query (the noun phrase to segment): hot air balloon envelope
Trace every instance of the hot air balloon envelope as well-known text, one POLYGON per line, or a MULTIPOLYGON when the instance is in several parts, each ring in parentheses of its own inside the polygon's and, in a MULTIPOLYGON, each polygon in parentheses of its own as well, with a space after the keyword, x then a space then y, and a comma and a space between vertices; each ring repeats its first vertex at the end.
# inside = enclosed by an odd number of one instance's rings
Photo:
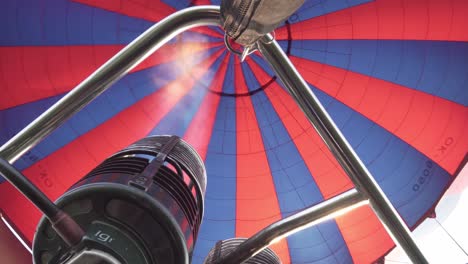
MULTIPOLYGON (((62 126, 15 162, 15 167, 19 169, 53 200, 115 152, 148 135, 175 134, 192 144, 205 162, 208 177, 203 219, 195 246, 193 263, 202 263, 217 241, 238 237, 248 237, 269 224, 352 188, 352 184, 299 108, 260 55, 254 52, 243 62, 226 50, 220 28, 202 27, 179 35, 148 58, 62 126)), ((429 215, 464 163, 468 147, 467 127, 468 123, 468 35, 467 24, 468 2, 461 0, 403 1, 383 0, 309 0, 274 32, 277 40, 410 228, 416 227, 429 215)), ((138 0, 103 1, 95 0, 4 0, 0 12, 0 20, 5 27, 0 39, 1 90, 0 103, 0 144, 4 143, 150 26, 176 11, 193 5, 208 4, 220 5, 220 1, 138 0)), ((278 242, 272 248, 284 263, 369 263, 378 260, 395 245, 369 206, 302 231, 278 242)), ((32 240, 40 213, 6 181, 0 182, 0 210, 27 242, 32 240)))

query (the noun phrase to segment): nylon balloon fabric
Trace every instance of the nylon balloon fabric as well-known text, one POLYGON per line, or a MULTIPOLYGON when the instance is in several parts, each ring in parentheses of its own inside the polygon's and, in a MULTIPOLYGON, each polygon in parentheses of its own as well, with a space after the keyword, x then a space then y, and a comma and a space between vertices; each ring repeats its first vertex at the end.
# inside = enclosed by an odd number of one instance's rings
MULTIPOLYGON (((269 224, 354 187, 351 182, 296 104, 258 53, 254 53, 242 63, 224 47, 222 30, 205 26, 183 33, 157 51, 21 158, 14 164, 52 199, 56 199, 75 182, 113 153, 148 135, 176 134, 193 145, 205 162, 208 178, 205 202, 205 213, 193 256, 193 263, 201 263, 217 241, 237 237, 248 237, 269 224)), ((410 228, 414 228, 430 215, 462 165, 466 163, 468 120, 468 2, 463 0, 309 0, 276 31, 276 38, 410 228)), ((0 39, 0 144, 4 143, 147 28, 175 11, 194 5, 211 4, 219 5, 221 1, 197 0, 3 0, 0 9, 0 21, 4 26, 0 39)), ((371 263, 382 258, 395 245, 369 207, 362 207, 347 214, 302 231, 271 246, 284 263, 371 263)), ((40 213, 7 182, 2 179, 0 185, 0 210, 27 241, 32 240, 40 213)))

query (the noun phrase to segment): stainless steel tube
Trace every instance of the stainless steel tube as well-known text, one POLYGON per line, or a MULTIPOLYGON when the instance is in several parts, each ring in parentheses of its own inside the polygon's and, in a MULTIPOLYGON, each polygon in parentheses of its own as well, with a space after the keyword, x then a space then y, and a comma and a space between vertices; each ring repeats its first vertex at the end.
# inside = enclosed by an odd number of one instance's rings
POLYGON ((367 200, 356 189, 352 189, 304 210, 276 222, 263 229, 256 234, 249 238, 237 248, 218 263, 229 264, 237 264, 242 263, 255 255, 269 245, 278 240, 286 236, 293 234, 306 228, 317 224, 335 216, 341 214, 365 204, 367 204, 367 200))
POLYGON ((30 124, 17 134, 0 148, 0 157, 11 163, 15 162, 20 156, 32 148, 53 131, 61 125, 72 116, 79 111, 123 76, 135 66, 176 35, 184 31, 194 27, 206 25, 220 25, 220 11, 218 6, 202 6, 200 7, 191 7, 175 13, 159 22, 147 30, 93 73, 65 96, 37 118, 30 124))
POLYGON ((412 261, 419 264, 428 263, 424 256, 417 246, 412 237, 410 231, 396 210, 381 189, 371 174, 359 158, 335 124, 319 101, 307 84, 278 44, 271 35, 267 35, 257 42, 258 48, 260 52, 278 76, 322 138, 355 185, 357 190, 361 192, 369 199, 371 206, 393 239, 395 243, 401 246, 412 261))

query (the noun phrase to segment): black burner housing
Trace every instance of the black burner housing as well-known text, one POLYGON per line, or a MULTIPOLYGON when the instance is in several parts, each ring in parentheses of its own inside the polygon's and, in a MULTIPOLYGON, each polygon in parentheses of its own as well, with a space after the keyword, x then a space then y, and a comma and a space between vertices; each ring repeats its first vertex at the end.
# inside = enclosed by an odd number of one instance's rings
MULTIPOLYGON (((101 253, 111 255, 122 263, 189 263, 203 215, 203 202, 206 185, 206 173, 202 160, 192 147, 176 136, 150 136, 139 141, 110 157, 89 173, 57 200, 57 204, 85 229, 86 235, 78 247, 70 249, 55 232, 48 221, 44 217, 40 222, 34 240, 34 263, 64 263, 83 252, 91 249, 101 253)), ((114 263, 105 261, 95 263, 114 263)))

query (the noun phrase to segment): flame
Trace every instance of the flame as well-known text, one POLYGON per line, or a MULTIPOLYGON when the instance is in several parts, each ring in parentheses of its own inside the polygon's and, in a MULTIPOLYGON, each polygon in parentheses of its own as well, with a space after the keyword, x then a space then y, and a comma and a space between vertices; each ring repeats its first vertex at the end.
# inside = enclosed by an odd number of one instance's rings
MULTIPOLYGON (((203 77, 206 74, 200 74, 200 70, 206 73, 211 72, 211 69, 207 71, 196 67, 202 63, 204 59, 200 59, 200 55, 205 51, 219 44, 218 43, 214 43, 206 37, 198 34, 195 38, 190 35, 179 35, 174 43, 167 44, 167 46, 162 48, 157 55, 162 63, 170 63, 170 68, 167 76, 177 76, 176 80, 182 77, 190 77, 197 82, 204 82, 203 77)), ((173 84, 169 92, 169 96, 179 96, 186 92, 187 88, 184 83, 178 83, 173 84)), ((153 78, 153 83, 158 87, 168 83, 168 77, 161 74, 156 74, 153 78)))

